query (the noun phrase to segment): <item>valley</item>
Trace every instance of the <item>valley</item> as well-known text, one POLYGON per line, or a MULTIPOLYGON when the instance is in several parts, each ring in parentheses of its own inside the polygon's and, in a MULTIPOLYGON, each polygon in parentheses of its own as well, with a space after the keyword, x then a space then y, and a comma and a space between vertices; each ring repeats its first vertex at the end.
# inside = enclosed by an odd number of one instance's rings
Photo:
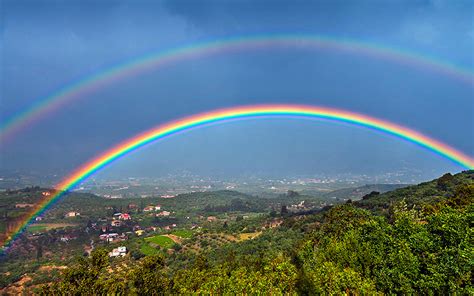
MULTIPOLYGON (((337 190, 317 196, 304 195, 291 190, 283 194, 258 196, 228 190, 185 193, 171 197, 107 198, 91 194, 72 192, 61 199, 23 232, 7 251, 8 256, 2 256, 2 293, 19 289, 30 292, 67 287, 87 294, 87 287, 66 281, 72 272, 84 264, 93 264, 94 256, 102 256, 108 268, 96 270, 102 276, 114 278, 121 274, 129 280, 130 273, 144 264, 160 264, 160 283, 166 291, 183 293, 187 291, 218 291, 231 286, 241 292, 251 286, 252 277, 268 269, 269 273, 262 278, 272 284, 276 291, 297 292, 296 283, 301 280, 312 280, 300 278, 318 272, 316 268, 330 268, 324 264, 340 260, 337 249, 330 251, 320 236, 324 233, 340 242, 343 248, 351 247, 350 256, 359 256, 359 245, 347 245, 346 236, 368 223, 379 223, 380 232, 393 227, 390 221, 399 219, 396 213, 402 211, 405 223, 422 223, 431 227, 430 221, 449 208, 462 218, 471 213, 474 183, 474 172, 468 171, 453 176, 448 174, 439 179, 418 185, 367 185, 355 188, 337 190), (193 270, 204 274, 194 284, 183 282, 193 270), (245 284, 233 279, 235 272, 247 273, 245 284), (284 282, 274 282, 282 274, 288 276, 284 282), (323 260, 315 266, 307 265, 312 260, 323 260), (310 274, 298 275, 297 269, 310 274), (315 249, 306 249, 305 245, 314 245, 315 249), (335 251, 334 258, 326 256, 335 251), (275 267, 279 274, 271 274, 275 267), (231 266, 237 267, 226 271, 231 266)), ((27 209, 51 190, 37 187, 1 192, 1 226, 6 228, 27 213, 27 209)), ((343 259, 351 268, 355 291, 366 292, 377 290, 384 285, 375 281, 374 268, 369 274, 360 269, 358 261, 343 259), (357 281, 367 282, 366 286, 358 287, 357 281)), ((109 286, 103 280, 99 286, 109 292, 113 289, 129 289, 109 286)), ((468 251, 472 246, 451 246, 460 252, 468 251)), ((337 287, 317 286, 315 281, 315 288, 330 292, 337 287)), ((399 291, 420 291, 414 286, 407 290, 401 286, 399 291)), ((406 250, 416 258, 416 251, 413 246, 406 250)), ((365 240, 364 244, 372 244, 365 235, 357 239, 365 240)), ((334 265, 334 272, 347 272, 334 265)), ((416 226, 413 235, 419 235, 416 226)))

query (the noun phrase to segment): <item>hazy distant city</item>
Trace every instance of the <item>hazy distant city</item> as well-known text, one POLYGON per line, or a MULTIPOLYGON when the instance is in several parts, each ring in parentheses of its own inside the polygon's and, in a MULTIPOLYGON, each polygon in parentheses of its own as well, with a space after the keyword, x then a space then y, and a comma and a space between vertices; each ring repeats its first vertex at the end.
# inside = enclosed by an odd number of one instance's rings
MULTIPOLYGON (((237 177, 215 176, 207 176, 184 172, 155 177, 137 177, 117 178, 101 176, 88 180, 72 190, 80 192, 89 192, 109 198, 166 196, 172 196, 183 193, 222 190, 234 190, 250 194, 273 193, 285 193, 290 189, 309 194, 323 193, 343 188, 359 187, 368 184, 413 184, 424 180, 418 171, 406 171, 388 172, 383 174, 375 175, 356 174, 314 175, 279 176, 257 175, 242 175, 237 177)), ((51 188, 60 181, 59 174, 42 175, 33 173, 10 173, 0 174, 0 189, 23 188, 29 186, 39 186, 51 188)))

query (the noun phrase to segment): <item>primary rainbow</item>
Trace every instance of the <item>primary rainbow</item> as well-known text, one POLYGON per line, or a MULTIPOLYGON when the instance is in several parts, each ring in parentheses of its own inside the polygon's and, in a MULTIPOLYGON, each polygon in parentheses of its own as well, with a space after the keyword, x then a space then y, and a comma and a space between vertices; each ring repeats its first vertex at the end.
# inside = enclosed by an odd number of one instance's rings
POLYGON ((181 132, 211 124, 233 120, 258 117, 291 117, 323 119, 346 123, 376 130, 409 141, 427 149, 463 167, 470 169, 474 168, 474 159, 447 145, 408 128, 365 115, 349 112, 343 110, 301 105, 251 105, 217 110, 184 118, 158 126, 125 141, 88 162, 76 170, 56 186, 57 192, 39 203, 27 218, 8 233, 8 237, 4 247, 26 228, 28 224, 68 191, 99 170, 116 160, 150 143, 181 132))
POLYGON ((121 79, 171 63, 221 53, 252 49, 278 47, 293 47, 332 50, 365 55, 392 61, 441 73, 472 85, 474 81, 474 75, 471 69, 467 69, 460 66, 431 56, 418 54, 403 50, 388 47, 383 45, 338 37, 297 34, 271 34, 228 38, 207 42, 197 43, 139 57, 126 62, 113 66, 74 82, 39 100, 28 108, 20 112, 3 122, 0 127, 0 143, 4 142, 22 129, 68 103, 80 98, 84 98, 86 94, 121 79))

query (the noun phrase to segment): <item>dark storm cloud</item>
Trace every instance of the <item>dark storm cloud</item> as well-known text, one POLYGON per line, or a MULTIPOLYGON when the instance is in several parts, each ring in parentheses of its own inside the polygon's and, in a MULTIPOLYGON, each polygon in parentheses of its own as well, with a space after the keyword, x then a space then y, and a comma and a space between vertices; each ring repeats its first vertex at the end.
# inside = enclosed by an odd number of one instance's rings
MULTIPOLYGON (((401 123, 447 142, 473 155, 473 87, 434 72, 369 57, 343 54, 336 51, 271 50, 217 55, 175 64, 121 81, 92 93, 23 131, 0 152, 4 168, 70 169, 115 143, 145 129, 165 121, 211 109, 235 105, 261 103, 296 103, 328 106, 352 110, 401 123)), ((200 41, 237 35, 293 32, 328 35, 370 41, 436 56, 473 69, 473 47, 472 2, 458 1, 157 1, 2 1, 2 73, 1 109, 3 119, 59 88, 100 69, 144 54, 200 41)), ((138 164, 149 163, 146 174, 153 174, 153 164, 163 167, 160 172, 182 167, 208 172, 218 169, 218 163, 230 174, 247 169, 311 172, 396 169, 407 165, 439 171, 454 169, 447 161, 431 157, 417 148, 401 142, 387 146, 381 137, 370 133, 353 133, 316 124, 314 129, 305 124, 285 128, 262 122, 257 122, 233 129, 207 129, 186 140, 169 140, 169 150, 153 149, 133 157, 136 170, 145 170, 138 164), (350 153, 356 135, 360 145, 350 153), (284 144, 296 142, 295 133, 303 140, 297 145, 284 144), (252 136, 251 131, 256 129, 266 136, 252 136), (280 139, 274 131, 283 131, 280 139), (259 158, 251 162, 252 154, 259 158)), ((124 160, 121 170, 134 167, 133 162, 124 160)))
POLYGON ((171 0, 165 2, 170 11, 187 19, 191 24, 208 32, 226 34, 231 30, 235 32, 262 31, 283 31, 316 32, 322 34, 336 34, 340 36, 363 38, 375 38, 401 47, 405 45, 412 48, 427 46, 434 47, 448 55, 452 49, 460 46, 464 49, 449 57, 454 58, 461 53, 464 59, 472 62, 472 42, 474 37, 472 18, 473 3, 469 1, 348 1, 216 1, 191 1, 183 0, 175 1, 171 0))

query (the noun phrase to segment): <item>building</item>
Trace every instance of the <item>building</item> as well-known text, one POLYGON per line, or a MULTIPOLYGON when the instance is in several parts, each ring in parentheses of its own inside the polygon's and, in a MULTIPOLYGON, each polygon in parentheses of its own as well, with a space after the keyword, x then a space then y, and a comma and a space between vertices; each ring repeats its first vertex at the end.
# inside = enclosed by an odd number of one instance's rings
POLYGON ((130 215, 126 213, 122 213, 119 217, 120 220, 131 220, 131 215, 130 215))
POLYGON ((156 214, 156 216, 161 216, 166 217, 170 215, 170 212, 168 211, 161 211, 161 212, 156 214))
POLYGON ((68 242, 68 241, 76 239, 77 237, 69 235, 64 235, 60 237, 60 241, 63 242, 68 242))
POLYGON ((120 220, 114 220, 111 222, 111 226, 116 227, 120 227, 122 224, 120 220))
POLYGON ((21 208, 34 207, 34 204, 23 203, 19 203, 15 205, 15 208, 21 208))
POLYGON ((217 217, 213 216, 208 216, 207 218, 207 222, 213 222, 217 221, 217 217))
POLYGON ((79 214, 81 213, 72 211, 67 213, 66 213, 65 217, 67 218, 72 217, 76 217, 81 215, 79 214))
POLYGON ((291 205, 288 209, 294 211, 303 210, 307 209, 306 204, 305 206, 305 201, 301 201, 300 203, 291 205))
POLYGON ((109 242, 113 242, 117 240, 119 236, 118 233, 109 233, 107 234, 103 234, 99 236, 99 239, 105 241, 109 242))
POLYGON ((144 212, 157 211, 161 210, 161 205, 155 205, 157 206, 150 205, 146 207, 143 210, 144 212))
POLYGON ((264 227, 265 229, 270 228, 275 228, 280 226, 283 222, 283 220, 281 219, 274 219, 271 221, 267 222, 265 226, 264 227))
POLYGON ((117 248, 115 248, 110 252, 109 253, 109 257, 120 257, 118 256, 124 257, 126 255, 127 251, 126 247, 125 246, 121 246, 117 248))
POLYGON ((161 198, 166 198, 164 199, 169 198, 174 198, 175 196, 176 195, 172 195, 166 194, 168 195, 161 195, 161 198))
POLYGON ((155 209, 155 207, 153 206, 148 206, 144 208, 143 211, 146 212, 154 211, 155 209))
POLYGON ((159 228, 154 226, 149 226, 151 227, 147 227, 145 230, 149 232, 157 232, 155 231, 159 230, 159 228))

